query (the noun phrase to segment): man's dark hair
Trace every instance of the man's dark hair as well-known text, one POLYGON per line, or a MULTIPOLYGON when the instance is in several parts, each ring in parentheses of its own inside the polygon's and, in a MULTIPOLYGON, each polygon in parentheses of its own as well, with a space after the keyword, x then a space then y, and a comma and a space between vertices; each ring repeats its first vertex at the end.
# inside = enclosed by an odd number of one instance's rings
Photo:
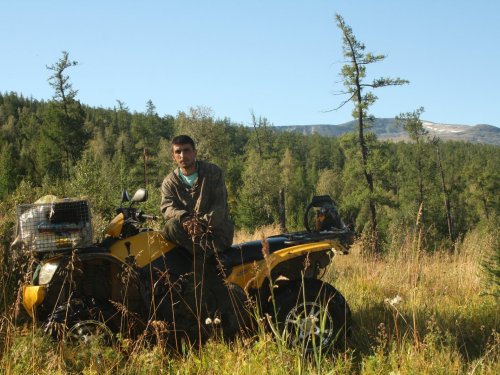
POLYGON ((187 135, 180 135, 175 137, 174 137, 171 142, 172 145, 188 144, 192 145, 193 149, 196 149, 194 140, 190 137, 187 135))

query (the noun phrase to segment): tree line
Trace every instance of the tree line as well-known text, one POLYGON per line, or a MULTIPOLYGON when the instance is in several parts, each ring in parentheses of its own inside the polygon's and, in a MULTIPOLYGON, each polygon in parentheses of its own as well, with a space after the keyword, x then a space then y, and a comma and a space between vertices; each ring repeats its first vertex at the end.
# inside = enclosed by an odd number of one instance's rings
POLYGON ((409 113, 405 123, 414 141, 406 143, 381 142, 370 132, 365 133, 365 141, 371 155, 367 163, 361 159, 357 132, 346 134, 338 138, 277 132, 265 118, 252 117, 253 127, 233 123, 228 119, 215 118, 209 109, 200 107, 173 115, 159 116, 151 100, 146 103, 144 113, 131 112, 121 101, 112 109, 87 107, 75 99, 68 100, 65 108, 59 100, 40 101, 13 93, 0 94, 0 197, 4 203, 0 208, 14 210, 5 203, 31 203, 8 200, 21 195, 33 200, 38 198, 29 191, 68 196, 89 196, 95 210, 110 215, 119 203, 120 190, 147 186, 152 196, 150 209, 158 209, 159 189, 162 179, 173 167, 169 140, 180 132, 192 135, 197 142, 200 158, 216 163, 225 171, 232 217, 238 227, 250 229, 279 221, 279 190, 285 191, 286 226, 289 230, 300 229, 305 206, 313 195, 328 194, 337 201, 343 219, 360 234, 371 233, 371 203, 378 207, 378 232, 382 244, 390 242, 402 228, 414 226, 419 209, 429 242, 453 241, 480 223, 497 217, 500 206, 498 192, 500 149, 496 146, 454 142, 435 143, 410 129, 412 121, 419 121, 409 113), (373 191, 366 185, 365 172, 367 167, 373 177, 373 191))

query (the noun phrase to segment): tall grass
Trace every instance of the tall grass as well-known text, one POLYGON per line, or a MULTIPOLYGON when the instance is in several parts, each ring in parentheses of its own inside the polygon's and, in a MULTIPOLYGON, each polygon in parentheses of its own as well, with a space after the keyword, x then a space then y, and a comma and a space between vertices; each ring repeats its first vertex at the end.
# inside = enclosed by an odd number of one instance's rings
MULTIPOLYGON (((349 374, 353 373, 370 374, 500 374, 500 344, 498 299, 487 293, 487 276, 480 267, 484 258, 494 250, 498 234, 493 230, 485 231, 479 229, 466 235, 452 254, 448 251, 427 252, 422 246, 422 234, 419 230, 402 233, 401 240, 382 257, 367 256, 359 250, 361 244, 355 244, 350 254, 336 257, 322 279, 334 285, 348 299, 353 315, 354 327, 348 350, 321 357, 321 361, 302 356, 298 350, 284 347, 268 332, 259 329, 254 337, 242 337, 233 342, 211 341, 200 350, 185 349, 179 353, 167 352, 161 344, 139 343, 120 338, 113 347, 88 348, 90 354, 82 361, 69 349, 51 340, 28 322, 24 325, 14 326, 13 309, 5 309, 1 320, 2 348, 1 368, 3 373, 28 374, 80 373, 91 374, 121 373, 128 374, 164 373, 169 374, 294 374, 349 374)), ((238 241, 257 239, 278 232, 276 227, 262 229, 255 233, 239 233, 238 241)))
POLYGON ((397 370, 401 373, 479 373, 496 373, 500 368, 498 363, 500 344, 498 299, 484 293, 486 275, 482 272, 481 262, 495 243, 496 232, 485 233, 479 229, 468 234, 455 248, 455 252, 439 251, 430 253, 421 248, 420 234, 406 233, 400 246, 392 249, 382 258, 364 256, 354 248, 353 254, 345 257, 337 257, 327 277, 343 292, 351 306, 356 324, 351 344, 356 351, 359 368, 364 373, 376 373, 397 370))

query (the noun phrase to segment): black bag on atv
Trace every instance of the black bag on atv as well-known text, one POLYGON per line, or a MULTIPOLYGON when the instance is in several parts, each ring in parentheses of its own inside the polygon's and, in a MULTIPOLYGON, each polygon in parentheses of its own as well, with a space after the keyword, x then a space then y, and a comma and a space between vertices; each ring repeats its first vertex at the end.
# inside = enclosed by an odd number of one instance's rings
POLYGON ((323 195, 321 196, 315 196, 307 207, 304 216, 304 224, 308 232, 319 232, 337 230, 346 228, 340 218, 335 201, 329 195, 323 195))

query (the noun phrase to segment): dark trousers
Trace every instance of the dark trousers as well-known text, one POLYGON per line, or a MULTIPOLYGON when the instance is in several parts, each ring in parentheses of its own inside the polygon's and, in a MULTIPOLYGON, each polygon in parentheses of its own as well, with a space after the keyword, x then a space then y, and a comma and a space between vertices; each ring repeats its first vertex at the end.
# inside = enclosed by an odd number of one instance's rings
POLYGON ((231 245, 226 241, 215 238, 210 235, 192 237, 187 234, 178 220, 169 220, 165 227, 165 234, 168 239, 184 248, 193 258, 193 268, 192 283, 189 282, 183 296, 187 309, 194 314, 198 324, 204 325, 206 318, 214 319, 217 314, 226 322, 224 327, 235 333, 239 328, 240 319, 234 320, 240 315, 245 297, 243 291, 233 285, 227 285, 224 279, 227 275, 223 275, 217 256, 231 245))
POLYGON ((168 221, 165 226, 165 232, 167 239, 178 244, 185 249, 192 255, 196 257, 207 258, 211 257, 215 253, 220 253, 229 247, 232 244, 226 240, 217 237, 211 234, 205 234, 200 236, 190 237, 178 220, 173 219, 168 221))

